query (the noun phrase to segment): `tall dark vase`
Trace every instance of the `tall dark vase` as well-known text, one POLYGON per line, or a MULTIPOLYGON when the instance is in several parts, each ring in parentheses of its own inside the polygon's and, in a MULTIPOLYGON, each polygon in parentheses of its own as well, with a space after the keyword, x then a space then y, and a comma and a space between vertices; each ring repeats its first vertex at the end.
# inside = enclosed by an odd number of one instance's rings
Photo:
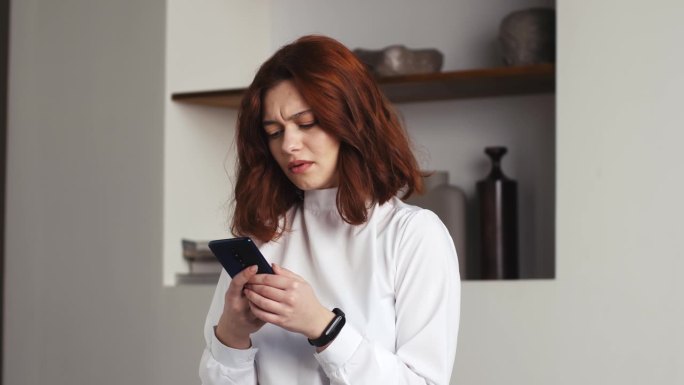
POLYGON ((501 159, 508 150, 504 147, 487 147, 484 152, 491 158, 492 166, 489 176, 477 183, 477 192, 479 203, 480 226, 481 240, 480 245, 481 267, 481 275, 483 279, 512 279, 519 278, 518 248, 517 199, 517 183, 504 175, 501 169, 501 159))

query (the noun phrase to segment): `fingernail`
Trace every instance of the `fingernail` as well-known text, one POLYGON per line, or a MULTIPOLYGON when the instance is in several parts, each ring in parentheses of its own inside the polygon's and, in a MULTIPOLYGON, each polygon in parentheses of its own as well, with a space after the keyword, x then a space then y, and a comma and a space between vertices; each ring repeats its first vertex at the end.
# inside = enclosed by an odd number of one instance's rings
POLYGON ((257 265, 254 265, 250 266, 250 271, 252 272, 256 272, 258 270, 258 266, 257 265))

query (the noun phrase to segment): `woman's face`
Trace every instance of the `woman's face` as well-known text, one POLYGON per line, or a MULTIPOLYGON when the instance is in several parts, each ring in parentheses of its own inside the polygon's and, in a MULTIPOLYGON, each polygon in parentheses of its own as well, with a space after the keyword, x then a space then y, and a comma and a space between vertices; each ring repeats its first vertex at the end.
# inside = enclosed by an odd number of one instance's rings
POLYGON ((302 190, 310 190, 336 187, 338 183, 336 168, 340 145, 340 141, 319 127, 315 116, 294 85, 291 81, 286 80, 279 83, 266 92, 264 100, 263 128, 267 135, 270 152, 290 181, 302 190))

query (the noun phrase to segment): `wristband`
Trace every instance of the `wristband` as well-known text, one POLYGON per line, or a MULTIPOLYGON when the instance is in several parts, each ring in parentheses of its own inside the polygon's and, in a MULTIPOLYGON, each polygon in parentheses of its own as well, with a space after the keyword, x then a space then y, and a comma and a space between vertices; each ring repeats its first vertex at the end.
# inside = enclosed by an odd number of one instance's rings
POLYGON ((317 347, 321 347, 326 345, 336 338, 339 333, 346 322, 345 313, 337 307, 332 310, 335 314, 335 316, 326 327, 323 332, 318 338, 314 339, 308 339, 309 344, 317 347))

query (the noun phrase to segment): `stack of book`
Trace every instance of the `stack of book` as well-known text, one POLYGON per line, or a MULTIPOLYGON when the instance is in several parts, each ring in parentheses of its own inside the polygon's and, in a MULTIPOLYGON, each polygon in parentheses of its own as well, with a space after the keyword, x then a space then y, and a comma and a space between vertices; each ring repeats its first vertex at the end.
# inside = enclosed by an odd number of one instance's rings
POLYGON ((220 274, 222 267, 208 246, 208 241, 196 241, 184 239, 182 241, 183 256, 189 266, 189 274, 193 275, 210 274, 215 275, 220 274))

